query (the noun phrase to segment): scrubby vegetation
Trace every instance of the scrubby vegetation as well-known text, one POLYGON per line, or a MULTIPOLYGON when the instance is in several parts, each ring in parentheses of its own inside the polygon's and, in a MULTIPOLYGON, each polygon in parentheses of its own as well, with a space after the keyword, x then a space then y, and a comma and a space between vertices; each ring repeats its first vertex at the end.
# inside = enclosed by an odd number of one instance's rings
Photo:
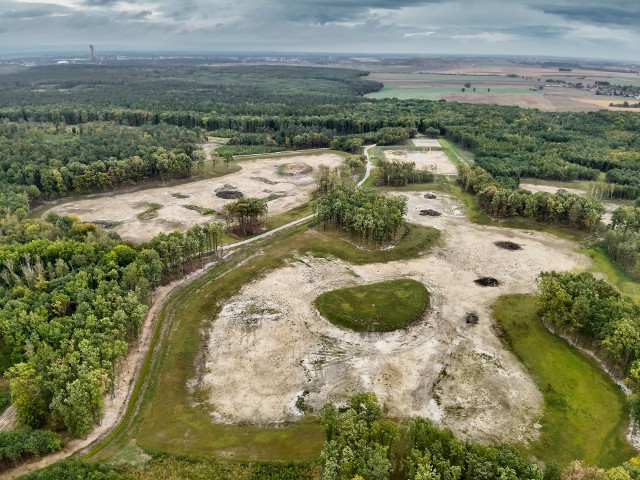
POLYGON ((20 430, 0 431, 0 469, 14 465, 19 461, 40 456, 60 450, 63 445, 61 438, 55 433, 48 431, 22 429, 20 430))
POLYGON ((401 279, 339 289, 323 293, 316 299, 315 304, 321 314, 332 323, 357 331, 366 332, 380 332, 391 331, 403 328, 420 319, 429 306, 429 295, 426 287, 422 284, 413 280, 401 279))
POLYGON ((407 439, 401 441, 401 432, 397 425, 382 416, 382 409, 374 394, 366 393, 353 396, 346 407, 340 410, 331 403, 324 407, 322 413, 326 436, 325 445, 321 456, 323 471, 323 480, 350 480, 356 478, 383 480, 390 478, 406 478, 410 480, 441 479, 468 480, 507 478, 515 480, 543 480, 543 473, 540 468, 523 460, 512 448, 504 446, 488 447, 461 441, 455 438, 450 431, 440 429, 428 420, 417 418, 412 420, 407 439))

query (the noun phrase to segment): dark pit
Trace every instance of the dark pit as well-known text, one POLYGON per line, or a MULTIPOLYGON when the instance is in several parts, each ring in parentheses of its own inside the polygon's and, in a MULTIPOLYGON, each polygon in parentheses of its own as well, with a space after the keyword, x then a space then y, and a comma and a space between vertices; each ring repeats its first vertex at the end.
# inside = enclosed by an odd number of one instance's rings
POLYGON ((477 314, 472 312, 470 312, 466 314, 465 319, 467 324, 470 324, 475 325, 479 323, 479 318, 477 314))
POLYGON ((492 277, 481 277, 475 280, 474 279, 474 283, 481 286, 488 287, 496 287, 500 284, 498 280, 492 277))
POLYGON ((420 215, 423 216, 431 216, 435 217, 437 216, 441 216, 441 213, 431 209, 423 209, 425 210, 420 210, 420 215))
POLYGON ((226 184, 224 186, 220 187, 215 190, 215 195, 220 198, 225 199, 236 199, 243 198, 245 195, 232 185, 226 184))
POLYGON ((522 246, 519 244, 509 241, 498 241, 494 243, 494 244, 500 248, 502 248, 508 250, 521 250, 522 246))

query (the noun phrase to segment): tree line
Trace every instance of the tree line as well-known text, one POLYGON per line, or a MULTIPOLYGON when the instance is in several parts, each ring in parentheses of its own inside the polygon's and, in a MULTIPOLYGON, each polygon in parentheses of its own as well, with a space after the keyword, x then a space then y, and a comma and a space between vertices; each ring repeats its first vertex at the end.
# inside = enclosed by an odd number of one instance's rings
POLYGON ((112 389, 114 378, 131 342, 135 340, 145 315, 149 290, 168 276, 184 273, 189 263, 217 251, 222 229, 218 224, 197 226, 184 233, 162 234, 135 248, 122 244, 116 236, 106 233, 94 224, 87 224, 71 218, 50 214, 46 220, 21 220, 8 212, 2 224, 3 242, 0 248, 0 369, 10 381, 11 400, 21 424, 34 428, 45 425, 65 429, 73 436, 84 437, 102 416, 104 395, 112 389))
POLYGON ((640 420, 640 355, 640 304, 632 298, 622 294, 605 280, 599 279, 587 272, 576 274, 568 272, 543 272, 539 278, 539 289, 538 304, 543 318, 557 333, 568 335, 582 345, 594 350, 598 355, 614 372, 618 377, 627 379, 627 383, 636 393, 631 398, 632 413, 636 421, 640 420))
POLYGON ((458 170, 458 181, 465 191, 476 195, 478 206, 490 215, 501 218, 520 217, 533 219, 542 222, 586 230, 593 230, 597 227, 604 212, 604 206, 595 199, 560 190, 554 194, 543 192, 532 193, 528 191, 505 187, 494 179, 490 173, 480 167, 461 166, 458 170))
POLYGON ((604 248, 608 256, 612 259, 615 264, 635 279, 640 279, 640 207, 628 206, 624 206, 617 209, 612 216, 612 222, 609 229, 605 232, 603 243, 604 248))

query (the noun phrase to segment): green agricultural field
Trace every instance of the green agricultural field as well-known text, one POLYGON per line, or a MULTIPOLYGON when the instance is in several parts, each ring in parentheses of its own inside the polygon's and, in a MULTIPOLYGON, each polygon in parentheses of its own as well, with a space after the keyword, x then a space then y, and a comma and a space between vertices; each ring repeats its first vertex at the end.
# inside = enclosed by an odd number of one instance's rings
POLYGON ((316 299, 315 304, 321 314, 332 323, 342 327, 361 332, 384 332, 397 330, 406 327, 421 318, 429 306, 429 294, 424 284, 408 279, 399 279, 358 286, 339 289, 323 293, 316 299))
MULTIPOLYGON (((380 91, 367 94, 368 98, 382 99, 383 98, 396 98, 402 100, 412 99, 439 100, 443 98, 448 94, 461 93, 461 87, 415 87, 403 85, 385 84, 385 87, 380 91)), ((498 95, 501 94, 533 94, 537 93, 525 88, 492 87, 490 93, 498 95)), ((477 92, 473 92, 472 88, 466 91, 470 96, 474 93, 487 93, 487 87, 477 87, 477 92)))
POLYGON ((523 448, 523 452, 546 462, 555 462, 564 466, 578 457, 587 463, 608 467, 619 465, 636 453, 626 441, 628 414, 624 395, 620 389, 591 357, 581 352, 547 330, 536 313, 535 297, 524 295, 511 295, 500 298, 494 307, 494 316, 504 332, 505 340, 529 371, 539 386, 545 400, 540 439, 523 448))

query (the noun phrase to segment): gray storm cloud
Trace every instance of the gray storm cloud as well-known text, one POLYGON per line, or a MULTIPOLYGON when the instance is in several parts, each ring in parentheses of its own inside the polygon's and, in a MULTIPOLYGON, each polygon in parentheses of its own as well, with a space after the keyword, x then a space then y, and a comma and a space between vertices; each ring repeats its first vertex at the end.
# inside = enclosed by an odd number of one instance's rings
POLYGON ((0 0, 0 51, 78 49, 89 43, 111 50, 273 51, 431 54, 468 54, 555 55, 623 58, 633 61, 638 55, 636 47, 640 41, 640 2, 625 0, 611 0, 604 4, 590 0, 569 0, 552 2, 547 0, 393 0, 252 0, 181 0, 0 0))

